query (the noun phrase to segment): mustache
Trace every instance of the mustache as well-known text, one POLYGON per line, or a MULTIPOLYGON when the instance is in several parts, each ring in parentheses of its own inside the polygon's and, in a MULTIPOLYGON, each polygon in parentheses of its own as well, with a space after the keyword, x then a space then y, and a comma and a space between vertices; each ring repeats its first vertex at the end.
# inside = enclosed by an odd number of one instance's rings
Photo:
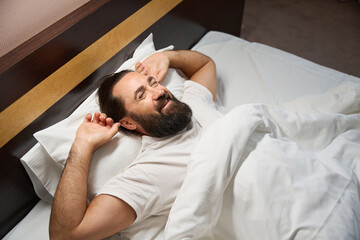
POLYGON ((173 100, 173 98, 171 94, 167 92, 164 93, 164 94, 157 99, 156 109, 160 114, 162 109, 168 102, 168 101, 173 100))

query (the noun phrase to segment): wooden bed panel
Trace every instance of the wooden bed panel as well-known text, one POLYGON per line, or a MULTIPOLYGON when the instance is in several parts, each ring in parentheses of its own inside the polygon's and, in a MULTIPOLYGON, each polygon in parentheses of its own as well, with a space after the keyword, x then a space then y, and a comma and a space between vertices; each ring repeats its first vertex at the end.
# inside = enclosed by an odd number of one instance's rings
MULTIPOLYGON (((8 106, 55 71, 66 63, 112 29, 150 1, 145 0, 122 1, 111 1, 100 8, 91 15, 86 17, 70 28, 65 31, 61 34, 24 58, 9 68, 1 72, 0 79, 0 111, 2 111, 8 106), (117 9, 116 14, 114 13, 114 9, 117 9), (122 7, 126 4, 126 8, 122 7)), ((0 62, 9 62, 5 55, 0 62)))
MULTIPOLYGON (((155 47, 160 48, 172 44, 178 49, 189 49, 209 30, 217 30, 227 32, 238 36, 240 32, 243 5, 243 1, 226 1, 216 0, 208 1, 200 0, 194 1, 184 0, 166 15, 137 37, 108 61, 37 118, 16 136, 0 149, 0 189, 2 193, 0 197, 1 214, 0 219, 0 237, 4 236, 14 225, 22 219, 38 200, 31 183, 19 160, 37 141, 32 137, 33 133, 51 125, 67 117, 97 86, 98 79, 104 75, 112 72, 117 69, 120 64, 130 57, 137 46, 150 32, 154 33, 155 47)), ((96 22, 102 22, 104 15, 123 14, 127 17, 150 1, 128 1, 132 4, 127 4, 123 1, 112 0, 108 3, 33 53, 28 56, 26 60, 22 60, 9 69, 13 68, 23 72, 20 74, 13 70, 13 75, 6 75, 0 72, 0 82, 10 80, 16 82, 11 86, 15 89, 20 89, 21 94, 17 93, 17 97, 29 90, 44 79, 50 74, 83 50, 99 37, 98 33, 100 26, 95 32, 90 30, 96 22), (48 60, 36 69, 37 73, 33 74, 31 65, 23 64, 37 54, 42 58, 55 50, 59 52, 57 61, 52 62, 48 60), (16 79, 19 75, 34 77, 33 82, 23 87, 23 80, 16 79), (73 40, 76 48, 67 48, 73 40), (129 10, 121 12, 118 8, 125 7, 129 10), (76 45, 83 41, 83 45, 76 45), (84 31, 84 34, 75 34, 84 31), (23 70, 24 65, 28 70, 23 70), (92 36, 91 32, 98 37, 92 36)), ((102 31, 101 36, 126 18, 120 16, 104 25, 112 25, 112 27, 106 26, 106 31, 102 31)), ((0 88, 3 94, 7 97, 7 92, 0 88)), ((15 97, 12 101, 8 101, 7 105, 18 98, 15 97)))

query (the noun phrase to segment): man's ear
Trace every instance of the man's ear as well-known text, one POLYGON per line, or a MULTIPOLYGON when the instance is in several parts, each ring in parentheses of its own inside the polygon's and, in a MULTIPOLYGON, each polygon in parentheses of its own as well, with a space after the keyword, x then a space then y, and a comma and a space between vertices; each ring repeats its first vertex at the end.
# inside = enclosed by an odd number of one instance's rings
POLYGON ((119 122, 121 126, 129 130, 135 130, 137 127, 134 121, 131 119, 127 117, 123 117, 125 118, 122 118, 119 122))

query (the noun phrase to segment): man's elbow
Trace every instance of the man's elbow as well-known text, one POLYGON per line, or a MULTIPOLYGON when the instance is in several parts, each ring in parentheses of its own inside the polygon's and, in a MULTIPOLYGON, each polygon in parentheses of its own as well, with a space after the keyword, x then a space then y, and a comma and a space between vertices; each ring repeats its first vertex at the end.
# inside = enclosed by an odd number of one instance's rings
POLYGON ((50 240, 56 240, 71 239, 70 234, 67 233, 67 231, 63 231, 54 227, 53 228, 50 224, 49 231, 49 236, 50 240))
POLYGON ((52 231, 50 227, 49 234, 50 240, 74 240, 83 239, 73 232, 69 232, 65 230, 63 231, 52 231))
POLYGON ((69 239, 68 236, 65 231, 61 231, 58 229, 57 229, 51 225, 50 224, 49 231, 49 236, 50 240, 58 240, 65 239, 67 236, 67 239, 69 239))
POLYGON ((72 229, 67 227, 63 227, 59 225, 55 224, 50 220, 49 231, 49 236, 50 240, 61 240, 80 239, 77 235, 75 229, 72 229))

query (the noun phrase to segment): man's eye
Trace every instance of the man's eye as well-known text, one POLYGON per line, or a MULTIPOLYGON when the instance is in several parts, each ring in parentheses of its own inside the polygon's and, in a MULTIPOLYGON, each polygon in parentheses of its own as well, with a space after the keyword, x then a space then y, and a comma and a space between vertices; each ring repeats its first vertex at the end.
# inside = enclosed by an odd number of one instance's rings
POLYGON ((144 92, 139 92, 138 94, 138 98, 139 100, 144 98, 145 94, 144 92))

